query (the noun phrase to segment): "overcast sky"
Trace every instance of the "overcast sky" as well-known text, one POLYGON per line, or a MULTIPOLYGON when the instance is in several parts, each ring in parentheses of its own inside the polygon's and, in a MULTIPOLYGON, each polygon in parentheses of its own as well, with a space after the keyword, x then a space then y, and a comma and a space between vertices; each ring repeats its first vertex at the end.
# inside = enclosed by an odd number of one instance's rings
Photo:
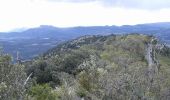
POLYGON ((170 0, 0 0, 0 31, 8 31, 16 28, 29 27, 36 27, 40 25, 53 25, 57 27, 62 27, 83 26, 116 25, 127 25, 125 24, 131 25, 143 23, 164 22, 170 22, 170 0))

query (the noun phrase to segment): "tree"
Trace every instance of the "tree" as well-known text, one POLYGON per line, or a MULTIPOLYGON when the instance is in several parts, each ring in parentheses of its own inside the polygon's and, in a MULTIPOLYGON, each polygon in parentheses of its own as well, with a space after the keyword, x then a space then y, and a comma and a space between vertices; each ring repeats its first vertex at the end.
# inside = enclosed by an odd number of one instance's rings
POLYGON ((24 98, 26 89, 25 90, 25 86, 29 78, 27 78, 26 73, 24 71, 24 66, 20 64, 11 64, 12 59, 11 56, 10 56, 6 54, 0 53, 0 99, 3 100, 15 100, 13 99, 22 100, 24 98))
POLYGON ((34 99, 37 100, 56 100, 57 96, 55 92, 51 90, 53 89, 47 84, 39 85, 38 84, 32 87, 31 88, 29 92, 29 94, 32 98, 34 100, 34 99))

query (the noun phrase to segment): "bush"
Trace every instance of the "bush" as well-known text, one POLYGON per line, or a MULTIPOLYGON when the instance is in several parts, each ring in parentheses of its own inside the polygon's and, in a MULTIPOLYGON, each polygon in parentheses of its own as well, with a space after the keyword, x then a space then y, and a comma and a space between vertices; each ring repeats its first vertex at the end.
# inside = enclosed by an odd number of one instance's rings
POLYGON ((53 90, 52 92, 52 88, 47 84, 39 85, 38 84, 34 86, 30 89, 29 94, 29 95, 37 100, 56 100, 57 99, 57 95, 53 90))

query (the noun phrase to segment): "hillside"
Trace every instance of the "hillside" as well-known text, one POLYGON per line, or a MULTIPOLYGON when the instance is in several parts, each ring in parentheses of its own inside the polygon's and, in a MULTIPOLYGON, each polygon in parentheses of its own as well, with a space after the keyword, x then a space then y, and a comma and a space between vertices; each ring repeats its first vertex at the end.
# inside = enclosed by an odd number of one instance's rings
MULTIPOLYGON (((49 93, 56 96, 57 100, 83 100, 129 100, 127 99, 136 100, 169 100, 170 70, 169 64, 170 58, 170 49, 165 45, 160 43, 155 37, 139 34, 131 34, 127 35, 113 35, 103 36, 97 35, 83 36, 78 38, 61 44, 45 53, 41 56, 37 58, 30 62, 23 62, 26 67, 26 71, 29 76, 32 72, 32 81, 39 85, 34 85, 31 89, 30 96, 35 99, 42 96, 41 92, 45 91, 40 88, 47 88, 42 84, 49 84, 53 89, 49 93)), ((51 100, 56 100, 54 99, 48 99, 51 100)))
POLYGON ((15 59, 16 57, 16 51, 20 52, 20 58, 24 60, 34 58, 34 57, 44 53, 46 51, 54 47, 58 44, 81 36, 88 35, 99 35, 118 34, 138 33, 153 35, 158 38, 162 40, 161 41, 165 42, 169 44, 170 35, 170 23, 166 22, 162 23, 158 23, 144 24, 135 25, 111 26, 101 26, 77 27, 63 28, 59 28, 52 26, 45 25, 41 25, 40 27, 33 28, 17 32, 14 32, 0 33, 0 46, 2 46, 3 47, 5 52, 10 54, 14 56, 15 59))

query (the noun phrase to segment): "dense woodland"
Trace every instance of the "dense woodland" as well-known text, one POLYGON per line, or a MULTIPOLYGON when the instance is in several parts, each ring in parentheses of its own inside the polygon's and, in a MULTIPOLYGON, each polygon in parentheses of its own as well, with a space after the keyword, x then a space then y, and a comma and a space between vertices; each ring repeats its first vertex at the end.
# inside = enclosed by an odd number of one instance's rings
POLYGON ((0 100, 170 100, 170 49, 165 45, 160 43, 155 37, 151 36, 144 35, 138 34, 130 34, 128 35, 119 35, 97 36, 85 36, 60 44, 56 47, 48 51, 42 55, 30 61, 19 61, 15 64, 12 63, 12 57, 9 55, 2 52, 0 54, 0 100))

